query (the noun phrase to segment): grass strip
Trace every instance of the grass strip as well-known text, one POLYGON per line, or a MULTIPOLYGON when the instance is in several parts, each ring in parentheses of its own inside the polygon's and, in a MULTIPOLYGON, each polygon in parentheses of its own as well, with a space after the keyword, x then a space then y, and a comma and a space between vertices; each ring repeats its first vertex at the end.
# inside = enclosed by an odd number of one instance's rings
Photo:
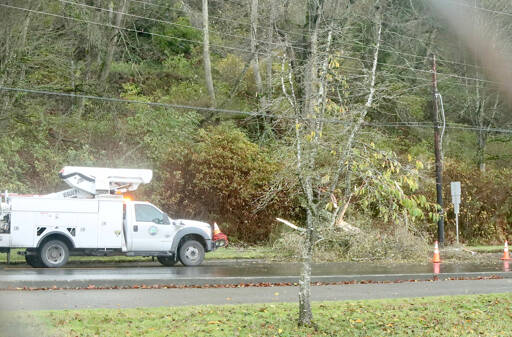
POLYGON ((27 312, 9 313, 10 328, 3 331, 14 331, 18 322, 25 331, 16 331, 26 333, 31 329, 37 330, 39 336, 84 336, 510 336, 512 329, 512 293, 502 294, 437 297, 406 299, 376 300, 313 303, 313 309, 316 328, 298 327, 296 323, 298 309, 297 304, 267 304, 177 307, 126 309, 103 309, 27 312))
POLYGON ((479 253, 498 253, 503 252, 503 250, 504 248, 502 244, 501 246, 471 246, 465 247, 469 250, 479 253))
MULTIPOLYGON (((259 246, 249 247, 246 248, 240 247, 229 246, 225 248, 219 248, 212 252, 206 253, 205 258, 206 260, 225 259, 265 259, 271 258, 275 255, 271 252, 271 248, 259 246)), ((68 262, 107 263, 130 262, 150 262, 152 261, 150 257, 135 256, 134 257, 126 256, 109 256, 105 257, 91 256, 71 256, 68 262)), ((16 253, 19 251, 24 251, 24 249, 12 249, 11 254, 11 264, 25 264, 25 257, 16 253)), ((5 264, 6 262, 6 253, 0 253, 0 265, 5 264)))

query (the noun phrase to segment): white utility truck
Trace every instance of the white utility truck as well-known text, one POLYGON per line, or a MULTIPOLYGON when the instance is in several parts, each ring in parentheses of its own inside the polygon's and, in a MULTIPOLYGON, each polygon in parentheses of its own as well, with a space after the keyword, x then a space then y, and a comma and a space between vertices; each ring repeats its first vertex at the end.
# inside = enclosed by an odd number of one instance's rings
POLYGON ((61 192, 44 195, 19 195, 6 192, 0 199, 0 252, 9 252, 13 248, 25 248, 26 250, 18 253, 25 255, 26 261, 30 266, 57 268, 65 265, 70 255, 91 256, 104 256, 119 255, 156 257, 161 264, 172 267, 179 260, 184 266, 196 266, 202 263, 205 253, 227 244, 227 237, 215 226, 199 221, 170 219, 166 214, 149 202, 133 201, 123 197, 123 193, 136 190, 140 184, 148 184, 152 178, 152 171, 139 169, 118 169, 66 166, 60 172, 60 176, 71 188, 61 192))

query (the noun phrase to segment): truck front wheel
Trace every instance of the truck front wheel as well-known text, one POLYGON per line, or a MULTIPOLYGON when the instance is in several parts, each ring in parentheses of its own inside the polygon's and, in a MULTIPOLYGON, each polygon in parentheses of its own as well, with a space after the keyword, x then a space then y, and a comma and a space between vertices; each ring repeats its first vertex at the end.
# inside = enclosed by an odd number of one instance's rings
POLYGON ((45 243, 44 243, 40 250, 40 258, 44 266, 50 268, 58 268, 64 266, 67 262, 69 258, 69 249, 67 245, 63 242, 59 240, 51 240, 45 243))
POLYGON ((203 262, 205 254, 204 248, 202 244, 195 240, 186 240, 181 246, 179 250, 179 258, 181 262, 184 266, 198 266, 203 262))
POLYGON ((165 266, 171 267, 175 265, 177 261, 176 260, 174 257, 175 256, 157 256, 157 260, 160 261, 158 262, 165 266))

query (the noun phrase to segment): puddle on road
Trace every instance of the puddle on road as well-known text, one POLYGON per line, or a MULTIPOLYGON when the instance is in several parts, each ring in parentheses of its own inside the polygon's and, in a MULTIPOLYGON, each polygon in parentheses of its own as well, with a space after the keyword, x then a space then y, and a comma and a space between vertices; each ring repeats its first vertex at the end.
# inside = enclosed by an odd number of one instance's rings
MULTIPOLYGON (((59 269, 38 269, 20 265, 0 268, 0 276, 18 277, 22 275, 28 278, 39 275, 67 277, 73 278, 102 276, 106 278, 125 277, 131 278, 144 275, 148 275, 179 278, 184 277, 239 277, 296 276, 300 274, 301 268, 301 263, 268 263, 245 261, 241 262, 229 261, 224 264, 220 263, 209 263, 196 267, 184 267, 180 265, 173 267, 166 267, 153 264, 142 267, 135 265, 124 265, 121 269, 111 265, 107 267, 103 265, 89 265, 71 266, 59 269)), ((312 268, 312 275, 317 276, 350 275, 429 274, 437 272, 433 264, 399 264, 395 265, 389 264, 368 264, 348 262, 344 263, 330 263, 314 264, 312 268)), ((494 272, 510 271, 509 261, 501 262, 486 264, 468 263, 458 264, 442 263, 438 266, 440 274, 449 273, 494 272)))

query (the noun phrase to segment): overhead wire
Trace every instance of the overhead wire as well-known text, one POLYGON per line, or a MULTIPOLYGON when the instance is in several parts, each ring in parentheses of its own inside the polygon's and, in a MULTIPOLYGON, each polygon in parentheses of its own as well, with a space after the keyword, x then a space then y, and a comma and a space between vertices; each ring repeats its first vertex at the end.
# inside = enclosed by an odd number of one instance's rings
MULTIPOLYGON (((155 7, 164 8, 171 11, 180 12, 187 14, 188 14, 186 10, 171 7, 157 4, 149 3, 144 1, 136 0, 131 0, 131 2, 155 7)), ((237 24, 251 27, 251 22, 245 22, 229 18, 216 16, 212 15, 209 15, 209 18, 221 21, 236 23, 237 24)), ((256 27, 262 30, 265 30, 274 29, 267 26, 259 25, 257 23, 256 27)), ((295 35, 300 36, 301 34, 293 32, 285 31, 287 33, 291 35, 295 35)), ((109 0, 105 0, 103 1, 107 1, 109 0)))
MULTIPOLYGON (((238 115, 244 115, 252 117, 259 116, 280 119, 296 120, 297 116, 278 115, 261 112, 226 109, 177 104, 134 100, 88 95, 60 92, 22 88, 0 86, 0 90, 36 94, 88 99, 127 104, 137 104, 168 108, 203 111, 224 113, 238 115)), ((432 128, 432 122, 389 122, 385 123, 363 122, 361 125, 371 127, 386 127, 401 128, 405 127, 432 128)), ((484 128, 461 124, 451 123, 447 123, 445 128, 452 129, 480 131, 484 130, 490 132, 512 134, 512 129, 496 128, 484 128)), ((333 118, 325 118, 301 117, 301 120, 339 124, 356 124, 349 121, 333 118)))
POLYGON ((470 4, 463 2, 451 0, 444 0, 444 2, 452 3, 453 4, 457 6, 469 8, 475 10, 477 10, 491 13, 499 15, 511 16, 512 18, 512 13, 498 10, 495 10, 487 8, 470 5, 470 4))
MULTIPOLYGON (((155 36, 200 44, 202 44, 202 41, 192 40, 184 38, 172 36, 129 28, 82 19, 36 10, 4 4, 0 4, 1 7, 30 12, 74 21, 103 26, 116 29, 155 36)), ((439 76, 445 76, 460 79, 469 80, 502 86, 505 84, 483 79, 446 73, 439 73, 439 76)), ((431 70, 413 69, 409 67, 379 62, 376 63, 386 67, 390 67, 415 72, 430 74, 431 70)), ((252 54, 253 52, 246 49, 215 44, 210 44, 210 46, 220 48, 239 51, 252 54)), ((339 58, 348 59, 365 62, 365 60, 355 57, 343 55, 338 55, 339 58)), ((253 53, 261 55, 269 55, 269 53, 264 53, 257 51, 253 53)))
MULTIPOLYGON (((192 26, 173 22, 166 20, 159 19, 128 13, 118 11, 106 8, 89 5, 67 0, 59 0, 60 2, 92 9, 110 12, 140 19, 177 26, 194 29, 201 31, 203 29, 192 26)), ((416 58, 420 58, 425 61, 431 57, 426 56, 386 49, 381 47, 382 51, 399 55, 404 55, 416 58)), ((484 68, 476 65, 462 63, 442 58, 439 60, 443 63, 447 63, 468 66, 476 68, 484 68)), ((249 41, 251 38, 233 34, 220 32, 211 30, 214 33, 221 35, 238 38, 249 41)), ((256 39, 256 42, 271 45, 282 46, 282 44, 266 40, 256 39)), ((289 47, 295 50, 307 51, 305 48, 294 46, 289 47)), ((363 45, 361 42, 357 43, 344 42, 342 44, 355 46, 356 44, 363 45)), ((486 80, 474 78, 464 78, 470 80, 480 80, 484 81, 486 80)), ((202 43, 200 40, 195 43, 202 43)), ((349 55, 344 57, 349 58, 349 55)))
MULTIPOLYGON (((0 3, 0 7, 8 8, 18 10, 49 16, 65 19, 73 21, 96 25, 103 26, 115 29, 129 31, 135 33, 137 33, 154 36, 170 39, 181 41, 189 42, 198 44, 202 44, 202 41, 194 40, 162 34, 151 32, 130 28, 118 26, 110 24, 97 22, 83 19, 71 17, 63 15, 36 10, 30 9, 28 8, 18 7, 0 3)), ((240 51, 246 53, 251 52, 245 49, 235 47, 219 45, 210 43, 210 46, 224 49, 240 51)), ((262 55, 268 55, 268 53, 257 52, 255 53, 262 55)))

